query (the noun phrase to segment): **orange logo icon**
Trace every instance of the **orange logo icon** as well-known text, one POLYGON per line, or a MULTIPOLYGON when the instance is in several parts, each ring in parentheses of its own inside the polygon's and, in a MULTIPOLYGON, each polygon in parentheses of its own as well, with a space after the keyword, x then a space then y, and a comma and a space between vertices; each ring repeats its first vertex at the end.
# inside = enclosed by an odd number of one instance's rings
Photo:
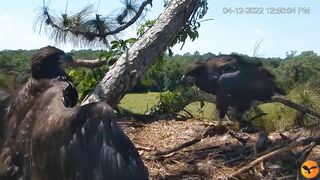
POLYGON ((314 178, 318 175, 319 171, 319 167, 317 163, 317 162, 309 160, 308 160, 304 162, 301 167, 301 173, 305 178, 310 179, 314 178))

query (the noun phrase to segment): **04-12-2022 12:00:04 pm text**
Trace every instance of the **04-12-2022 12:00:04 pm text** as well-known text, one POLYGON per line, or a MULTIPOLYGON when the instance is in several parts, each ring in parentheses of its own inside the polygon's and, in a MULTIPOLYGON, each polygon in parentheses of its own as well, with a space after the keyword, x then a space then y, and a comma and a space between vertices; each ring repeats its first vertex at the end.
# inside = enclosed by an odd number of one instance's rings
POLYGON ((311 13, 311 8, 309 7, 224 7, 222 10, 223 14, 229 14, 248 15, 272 15, 291 15, 289 14, 296 15, 294 14, 306 15, 311 13))

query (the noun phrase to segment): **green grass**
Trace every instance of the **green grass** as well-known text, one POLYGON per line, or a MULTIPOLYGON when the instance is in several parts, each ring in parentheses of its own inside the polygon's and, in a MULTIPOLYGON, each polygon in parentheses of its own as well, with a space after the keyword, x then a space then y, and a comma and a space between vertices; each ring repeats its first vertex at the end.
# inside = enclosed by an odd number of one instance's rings
POLYGON ((205 101, 205 105, 201 109, 200 102, 195 102, 193 103, 192 103, 187 106, 186 105, 186 110, 188 111, 196 117, 198 117, 205 120, 214 120, 216 117, 216 110, 215 105, 211 103, 206 103, 205 101))
MULTIPOLYGON (((160 93, 158 92, 147 92, 149 93, 135 94, 137 93, 126 94, 122 100, 120 102, 120 107, 127 109, 135 113, 140 113, 140 114, 144 113, 159 102, 160 97, 160 93)), ((199 102, 194 102, 187 106, 186 109, 196 117, 203 118, 201 119, 211 120, 215 118, 215 105, 211 103, 205 103, 204 107, 201 110, 199 102)))
POLYGON ((144 113, 159 102, 160 97, 160 93, 156 92, 150 92, 146 93, 134 93, 126 94, 122 100, 120 102, 120 107, 127 109, 135 113, 143 114, 144 113))
MULTIPOLYGON (((296 111, 282 104, 278 103, 268 103, 257 106, 258 110, 262 111, 268 114, 255 120, 255 123, 261 126, 266 128, 266 130, 271 131, 287 129, 293 126, 295 117, 296 115, 296 111)), ((250 114, 250 113, 251 112, 247 113, 250 114)))

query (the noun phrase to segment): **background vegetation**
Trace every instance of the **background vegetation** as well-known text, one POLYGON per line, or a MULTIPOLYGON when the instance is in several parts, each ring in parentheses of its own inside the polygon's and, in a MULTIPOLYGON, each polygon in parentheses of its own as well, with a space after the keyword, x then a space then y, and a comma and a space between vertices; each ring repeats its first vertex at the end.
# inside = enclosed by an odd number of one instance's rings
MULTIPOLYGON (((121 102, 120 106, 135 113, 149 113, 156 107, 164 108, 164 105, 159 106, 160 102, 180 102, 181 88, 179 93, 179 81, 188 65, 198 61, 203 61, 213 54, 201 54, 197 52, 170 56, 167 54, 162 54, 159 61, 147 70, 147 71, 132 90, 130 94, 126 95, 121 102)), ((286 58, 254 58, 250 57, 252 61, 259 61, 276 76, 279 85, 285 89, 288 93, 288 97, 293 101, 318 110, 320 106, 320 70, 320 56, 311 51, 306 51, 296 55, 294 51, 288 53, 286 58)), ((254 122, 270 130, 286 129, 296 125, 305 126, 319 126, 314 119, 282 105, 277 103, 272 103, 259 106, 247 114, 248 118, 263 112, 268 114, 259 118, 254 122)), ((1 89, 9 92, 20 87, 26 80, 29 73, 29 60, 34 52, 34 50, 6 50, 0 52, 0 81, 1 89)), ((69 75, 72 77, 79 91, 80 100, 84 99, 101 79, 109 67, 107 64, 103 67, 92 69, 80 68, 68 70, 69 75)), ((109 52, 94 50, 83 50, 70 52, 75 59, 81 58, 86 59, 109 58, 121 53, 120 50, 125 48, 125 46, 133 40, 127 42, 123 41, 113 42, 113 50, 109 52)), ((187 110, 195 116, 205 120, 211 120, 215 118, 214 113, 214 105, 210 103, 202 103, 198 102, 187 106, 187 110)))

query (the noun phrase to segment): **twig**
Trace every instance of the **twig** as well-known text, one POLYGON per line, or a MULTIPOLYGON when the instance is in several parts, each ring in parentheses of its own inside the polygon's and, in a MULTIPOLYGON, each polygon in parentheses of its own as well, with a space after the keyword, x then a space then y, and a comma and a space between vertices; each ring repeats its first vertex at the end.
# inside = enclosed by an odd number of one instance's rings
POLYGON ((248 120, 250 123, 254 120, 263 116, 267 115, 269 113, 263 113, 259 114, 248 120))
POLYGON ((136 144, 135 146, 137 150, 151 151, 155 149, 153 148, 152 148, 141 146, 136 144))
MULTIPOLYGON (((155 153, 156 156, 161 156, 172 153, 193 145, 199 142, 207 136, 209 131, 215 128, 208 128, 206 131, 197 137, 191 140, 177 146, 171 149, 164 151, 160 151, 155 153)), ((237 133, 228 128, 227 129, 230 135, 238 140, 242 143, 244 144, 249 140, 238 136, 237 133)))
POLYGON ((135 127, 148 127, 144 124, 135 122, 122 121, 119 121, 118 124, 121 125, 125 125, 135 127))
POLYGON ((194 118, 194 117, 189 111, 184 108, 182 110, 189 115, 190 118, 194 118))
POLYGON ((235 158, 225 162, 224 165, 231 165, 237 162, 244 160, 246 158, 243 156, 239 156, 235 158))
POLYGON ((201 141, 201 138, 195 138, 190 141, 184 143, 175 147, 172 149, 164 151, 160 151, 154 154, 157 156, 166 155, 171 153, 182 149, 190 146, 201 141))
POLYGON ((229 129, 228 134, 232 137, 236 139, 242 143, 242 144, 246 144, 247 143, 249 138, 243 138, 238 135, 239 134, 233 131, 234 130, 229 129))
POLYGON ((243 173, 249 170, 260 163, 278 154, 288 151, 297 146, 299 145, 296 142, 291 144, 287 147, 284 147, 276 150, 261 157, 253 161, 241 168, 237 171, 231 175, 229 176, 233 177, 238 176, 238 175, 243 173))
POLYGON ((279 134, 282 140, 287 141, 291 141, 291 139, 282 133, 280 132, 279 134))
POLYGON ((168 154, 167 154, 155 157, 156 160, 163 160, 170 157, 174 156, 176 153, 177 152, 173 152, 168 154))
POLYGON ((314 147, 315 148, 317 146, 316 143, 312 142, 314 143, 312 143, 304 148, 300 151, 299 156, 297 159, 297 162, 300 163, 301 163, 306 160, 306 159, 312 151, 314 147))
MULTIPOLYGON (((211 129, 215 130, 215 128, 208 128, 206 131, 199 136, 191 140, 177 146, 171 149, 164 151, 160 151, 154 154, 157 156, 159 156, 169 154, 173 152, 178 151, 185 148, 195 144, 199 142, 207 136, 209 135, 209 131, 213 130, 211 129)), ((243 138, 238 135, 237 134, 237 133, 232 130, 228 128, 226 128, 231 136, 235 138, 239 141, 244 144, 249 140, 244 138, 243 138)))

